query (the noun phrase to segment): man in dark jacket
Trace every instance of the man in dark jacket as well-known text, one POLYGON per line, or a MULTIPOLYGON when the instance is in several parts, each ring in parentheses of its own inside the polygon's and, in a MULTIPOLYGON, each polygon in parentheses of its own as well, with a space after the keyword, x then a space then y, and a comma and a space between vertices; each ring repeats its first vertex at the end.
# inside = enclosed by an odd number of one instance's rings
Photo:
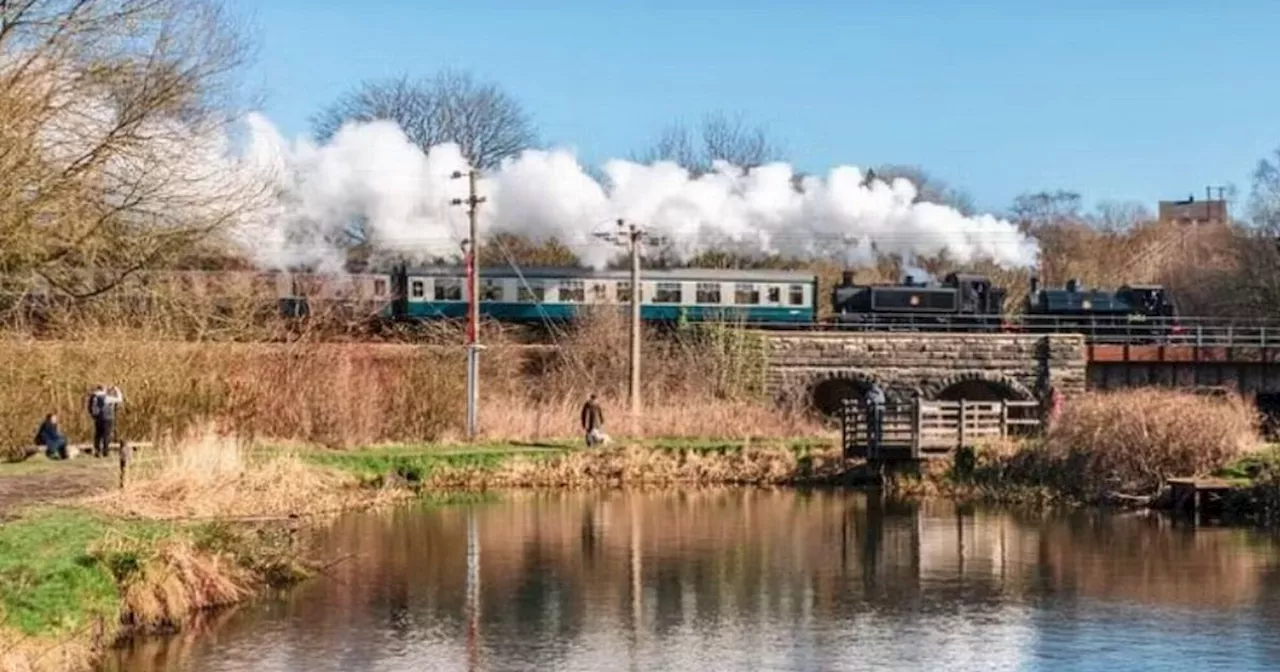
POLYGON ((581 412, 581 423, 586 435, 587 446, 591 447, 601 442, 600 431, 604 423, 603 412, 596 400, 596 395, 592 394, 584 405, 581 412))
POLYGON ((101 457, 103 453, 101 448, 105 443, 105 426, 103 422, 103 410, 106 404, 106 391, 102 385, 97 385, 89 394, 87 402, 87 409, 92 421, 94 429, 93 442, 93 457, 101 457))
POLYGON ((98 386, 91 397, 89 403, 91 415, 94 421, 94 456, 99 457, 109 456, 110 444, 113 438, 117 408, 123 401, 123 396, 118 387, 113 386, 106 390, 98 386))
POLYGON ((47 415, 40 427, 35 438, 35 444, 46 448, 46 455, 49 459, 64 460, 68 458, 67 445, 67 438, 59 431, 56 414, 51 413, 47 415))

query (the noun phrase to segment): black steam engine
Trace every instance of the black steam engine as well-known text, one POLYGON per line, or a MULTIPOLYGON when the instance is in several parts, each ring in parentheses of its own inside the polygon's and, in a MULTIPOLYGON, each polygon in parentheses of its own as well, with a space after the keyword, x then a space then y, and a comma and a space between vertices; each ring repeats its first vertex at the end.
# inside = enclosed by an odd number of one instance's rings
POLYGON ((841 284, 832 289, 833 320, 838 324, 866 328, 965 331, 1015 331, 1041 333, 1087 333, 1095 336, 1163 340, 1178 332, 1175 306, 1167 290, 1159 285, 1125 285, 1114 291, 1083 288, 1077 280, 1071 280, 1062 288, 1042 288, 1034 277, 1020 317, 1002 316, 1007 292, 1004 288, 994 287, 986 276, 951 272, 939 283, 919 282, 909 277, 899 285, 858 285, 853 282, 852 273, 845 272, 841 284))
POLYGON ((993 287, 985 276, 953 273, 946 276, 940 285, 931 285, 908 277, 901 285, 856 285, 851 272, 844 272, 841 284, 833 288, 832 295, 834 318, 838 323, 871 327, 891 327, 940 328, 968 331, 994 331, 1000 329, 1005 293, 1003 288, 993 287))
POLYGON ((1026 317, 1023 322, 1024 329, 1051 333, 1066 332, 1083 332, 1098 336, 1147 336, 1159 341, 1178 332, 1176 308, 1168 291, 1160 285, 1124 285, 1113 292, 1104 290, 1083 288, 1077 280, 1069 280, 1063 289, 1043 289, 1033 277, 1023 312, 1026 317))

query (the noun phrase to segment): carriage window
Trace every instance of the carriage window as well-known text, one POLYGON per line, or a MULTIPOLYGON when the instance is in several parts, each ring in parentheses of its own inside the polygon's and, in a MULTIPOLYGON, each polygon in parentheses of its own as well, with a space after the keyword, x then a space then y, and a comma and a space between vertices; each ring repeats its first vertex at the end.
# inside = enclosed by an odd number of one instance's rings
POLYGON ((682 299, 681 283, 669 282, 660 282, 656 284, 655 298, 654 303, 680 303, 682 299))
POLYGON ((375 279, 374 284, 374 295, 377 297, 385 296, 387 292, 387 281, 383 279, 375 279))
POLYGON ((462 301, 462 284, 460 280, 455 278, 437 278, 435 283, 434 292, 435 301, 462 301))
POLYGON ((522 282, 519 287, 518 296, 518 301, 530 303, 537 302, 543 302, 545 298, 545 288, 540 282, 534 281, 526 282, 522 282))
POLYGON ((789 304, 795 306, 803 305, 804 301, 804 290, 803 285, 790 285, 789 290, 789 304))
POLYGON ((502 301, 502 288, 500 280, 492 279, 486 279, 482 281, 481 298, 482 301, 502 301))
POLYGON ((598 302, 603 302, 607 301, 607 286, 603 283, 594 283, 592 286, 593 299, 598 302))
MULTIPOLYGON (((631 302, 631 285, 629 281, 619 281, 617 284, 617 302, 631 302)), ((643 284, 641 284, 639 299, 642 303, 644 299, 643 284)))
POLYGON ((741 305, 751 305, 758 304, 760 300, 759 292, 755 285, 749 284, 737 284, 735 287, 735 294, 734 303, 741 305))
POLYGON ((781 303, 781 288, 777 286, 769 286, 767 289, 768 303, 781 303))
POLYGON ((575 280, 573 281, 561 281, 558 291, 559 301, 563 303, 580 303, 585 301, 584 282, 575 280))
POLYGON ((411 294, 413 298, 422 298, 424 295, 424 283, 420 280, 413 280, 411 286, 411 294))
POLYGON ((696 302, 700 304, 719 304, 721 301, 721 288, 719 283, 698 283, 696 289, 696 302))

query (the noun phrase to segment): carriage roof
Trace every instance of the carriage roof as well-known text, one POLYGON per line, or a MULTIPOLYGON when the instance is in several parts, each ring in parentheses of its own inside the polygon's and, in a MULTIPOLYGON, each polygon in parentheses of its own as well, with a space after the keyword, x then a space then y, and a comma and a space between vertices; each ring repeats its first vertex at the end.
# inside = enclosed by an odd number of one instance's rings
MULTIPOLYGON (((794 271, 686 268, 672 269, 641 269, 642 280, 672 281, 769 282, 796 283, 814 282, 816 277, 813 273, 794 271)), ((481 277, 517 277, 547 279, 605 279, 630 280, 630 270, 604 270, 577 268, 555 268, 539 267, 516 270, 510 267, 482 267, 479 272, 481 277)), ((446 277, 462 277, 466 270, 459 266, 433 266, 406 269, 409 276, 446 277)))

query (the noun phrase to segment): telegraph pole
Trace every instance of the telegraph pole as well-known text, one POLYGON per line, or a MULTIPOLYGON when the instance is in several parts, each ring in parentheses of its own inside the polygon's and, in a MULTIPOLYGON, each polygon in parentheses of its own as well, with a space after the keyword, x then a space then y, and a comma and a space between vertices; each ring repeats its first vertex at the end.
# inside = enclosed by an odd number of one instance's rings
MULTIPOLYGON (((626 231, 630 254, 631 311, 630 332, 629 396, 632 416, 638 418, 641 412, 640 366, 641 352, 641 318, 640 247, 639 243, 643 233, 633 222, 626 231)), ((619 228, 624 226, 623 220, 618 220, 619 228)))
MULTIPOLYGON (((470 230, 465 252, 467 280, 468 314, 466 329, 467 364, 467 428, 469 440, 474 440, 477 433, 478 391, 479 377, 479 352, 481 348, 478 337, 479 313, 478 287, 479 289, 477 210, 479 204, 485 202, 486 198, 477 196, 477 172, 470 169, 466 175, 469 180, 469 194, 467 199, 452 199, 452 205, 467 205, 470 230)), ((459 179, 465 175, 460 171, 452 173, 453 179, 459 179)))
POLYGON ((629 392, 630 408, 633 419, 638 418, 641 412, 640 364, 641 356, 641 303, 640 262, 641 246, 643 242, 659 243, 633 222, 629 224, 622 219, 617 219, 617 230, 616 234, 598 233, 596 237, 624 246, 628 249, 630 261, 630 330, 629 392))

